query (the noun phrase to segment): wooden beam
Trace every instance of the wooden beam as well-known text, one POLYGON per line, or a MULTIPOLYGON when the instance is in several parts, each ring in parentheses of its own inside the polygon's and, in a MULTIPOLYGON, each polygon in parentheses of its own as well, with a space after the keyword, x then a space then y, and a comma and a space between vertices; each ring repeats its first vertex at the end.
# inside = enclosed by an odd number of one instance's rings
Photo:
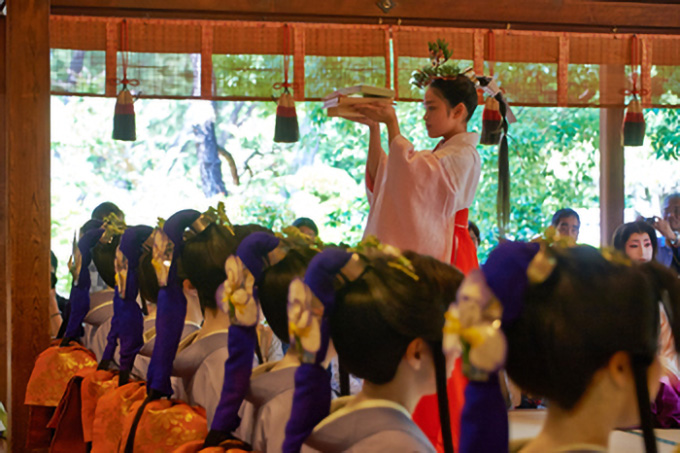
MULTIPOLYGON (((624 108, 600 108, 600 212, 601 246, 610 245, 615 229, 623 223, 625 203, 624 174, 624 150, 621 140, 621 131, 624 114, 624 108)), ((602 65, 600 69, 600 93, 601 99, 611 99, 624 97, 621 93, 615 92, 609 87, 620 86, 625 78, 624 66, 602 65)), ((618 100, 623 104, 623 99, 618 100)))
POLYGON ((0 400, 4 405, 8 400, 8 343, 7 305, 8 299, 7 246, 7 223, 8 219, 7 212, 7 189, 6 116, 6 85, 5 81, 6 55, 6 17, 0 15, 0 69, 0 115, 0 238, 4 238, 0 242, 0 333, 0 349, 1 353, 0 360, 0 400))
POLYGON ((563 31, 579 30, 611 32, 614 28, 621 32, 680 33, 680 3, 636 3, 589 0, 480 0, 473 2, 442 0, 389 0, 395 6, 385 14, 374 1, 358 0, 345 0, 341 2, 312 2, 305 0, 196 0, 189 2, 177 0, 52 0, 52 14, 122 16, 222 20, 231 19, 318 22, 399 23, 406 25, 422 25, 480 27, 554 30, 563 31))
POLYGON ((6 102, 7 136, 6 159, 8 176, 6 186, 9 242, 6 263, 9 275, 8 307, 9 381, 10 447, 12 451, 23 451, 27 436, 28 412, 24 402, 26 388, 35 359, 49 344, 48 304, 49 296, 50 204, 50 113, 49 0, 7 1, 6 46, 6 102))

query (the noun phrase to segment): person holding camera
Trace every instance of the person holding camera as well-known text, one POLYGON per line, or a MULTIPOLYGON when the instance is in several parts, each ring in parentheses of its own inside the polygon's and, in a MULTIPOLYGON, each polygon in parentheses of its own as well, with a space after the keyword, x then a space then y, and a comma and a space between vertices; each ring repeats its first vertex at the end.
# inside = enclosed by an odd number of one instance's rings
POLYGON ((680 193, 674 193, 667 196, 664 201, 663 208, 663 218, 655 217, 650 219, 653 227, 661 233, 658 242, 658 251, 656 257, 657 261, 670 268, 680 275, 680 193))

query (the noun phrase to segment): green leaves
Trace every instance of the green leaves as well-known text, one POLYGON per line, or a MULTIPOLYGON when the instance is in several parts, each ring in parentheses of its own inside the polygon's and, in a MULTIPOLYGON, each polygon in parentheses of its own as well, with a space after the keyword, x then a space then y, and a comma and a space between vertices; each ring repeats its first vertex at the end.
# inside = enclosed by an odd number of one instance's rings
POLYGON ((664 110, 655 109, 645 112, 645 117, 648 125, 647 134, 649 136, 651 145, 657 159, 662 159, 668 161, 676 161, 680 159, 680 126, 680 112, 676 109, 668 109, 664 110))

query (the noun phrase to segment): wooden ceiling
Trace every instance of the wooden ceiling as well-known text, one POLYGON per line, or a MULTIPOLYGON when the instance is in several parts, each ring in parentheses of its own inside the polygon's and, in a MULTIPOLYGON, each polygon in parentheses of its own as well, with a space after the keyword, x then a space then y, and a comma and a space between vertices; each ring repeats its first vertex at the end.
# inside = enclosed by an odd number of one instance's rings
POLYGON ((680 0, 474 0, 316 0, 51 0, 52 14, 225 20, 229 19, 355 23, 376 23, 486 28, 536 29, 558 31, 630 32, 680 34, 680 0))

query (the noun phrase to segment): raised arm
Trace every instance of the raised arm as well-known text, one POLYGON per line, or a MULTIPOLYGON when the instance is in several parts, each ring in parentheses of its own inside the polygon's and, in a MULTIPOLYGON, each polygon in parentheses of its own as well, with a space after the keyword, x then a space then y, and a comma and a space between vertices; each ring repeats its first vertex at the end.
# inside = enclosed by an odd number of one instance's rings
POLYGON ((369 145, 367 161, 367 172, 371 181, 375 181, 377 172, 379 165, 385 154, 381 144, 380 129, 379 123, 373 121, 369 126, 369 145))
POLYGON ((368 178, 370 179, 369 188, 375 182, 378 169, 381 160, 386 156, 381 144, 380 127, 378 122, 365 116, 360 117, 356 116, 349 116, 344 118, 361 124, 367 125, 369 129, 369 146, 367 160, 367 168, 368 178))

